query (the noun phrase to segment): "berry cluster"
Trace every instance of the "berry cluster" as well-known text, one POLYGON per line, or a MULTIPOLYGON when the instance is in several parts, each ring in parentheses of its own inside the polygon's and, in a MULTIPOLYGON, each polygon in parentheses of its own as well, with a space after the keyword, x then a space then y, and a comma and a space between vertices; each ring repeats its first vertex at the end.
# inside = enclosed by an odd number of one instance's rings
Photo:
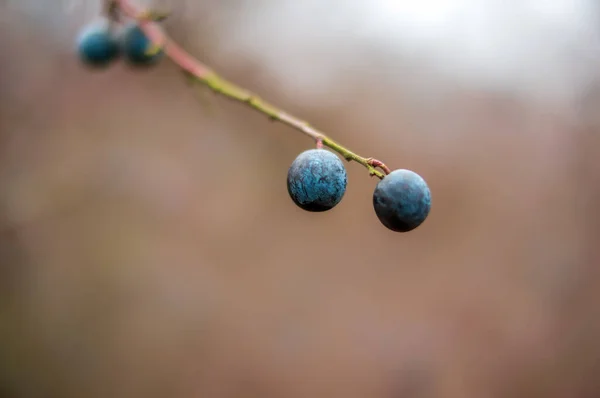
POLYGON ((153 45, 141 29, 137 23, 133 23, 121 29, 106 18, 103 18, 86 26, 81 30, 77 42, 77 48, 80 58, 86 65, 99 68, 106 67, 114 62, 122 56, 131 65, 137 67, 146 67, 154 65, 162 58, 164 54, 162 50, 152 51, 153 45))
MULTIPOLYGON (((307 211, 316 212, 321 212, 329 210, 336 206, 342 199, 345 193, 347 185, 347 174, 341 159, 332 152, 320 148, 305 151, 296 158, 288 170, 287 187, 291 198, 297 206, 307 211)), ((407 232, 416 228, 424 222, 428 215, 431 207, 431 195, 428 185, 422 177, 411 171, 403 169, 399 169, 391 172, 378 182, 373 195, 373 204, 375 212, 381 223, 389 229, 396 232, 407 232)))
POLYGON ((423 178, 410 170, 400 169, 392 171, 377 159, 360 157, 301 120, 263 101, 255 95, 224 79, 180 48, 172 43, 168 49, 156 43, 166 43, 167 36, 158 30, 151 32, 140 27, 140 22, 153 23, 164 20, 167 15, 138 9, 128 0, 106 0, 107 16, 97 23, 84 27, 77 41, 80 58, 85 64, 95 67, 105 67, 123 56, 129 64, 137 67, 154 65, 167 53, 170 59, 180 66, 187 77, 191 77, 192 83, 203 83, 217 93, 241 102, 266 115, 273 120, 280 121, 300 131, 316 141, 318 148, 305 151, 295 159, 288 170, 287 187, 290 197, 297 206, 309 212, 323 212, 331 209, 340 203, 347 189, 347 173, 342 160, 334 152, 323 149, 325 145, 349 161, 354 161, 366 167, 371 175, 380 179, 373 193, 373 204, 376 215, 382 224, 390 230, 397 232, 407 232, 413 230, 423 223, 429 214, 431 206, 431 195, 429 187, 423 178), (121 17, 128 17, 135 21, 121 32, 117 31, 121 17), (152 34, 152 41, 146 34, 152 34))

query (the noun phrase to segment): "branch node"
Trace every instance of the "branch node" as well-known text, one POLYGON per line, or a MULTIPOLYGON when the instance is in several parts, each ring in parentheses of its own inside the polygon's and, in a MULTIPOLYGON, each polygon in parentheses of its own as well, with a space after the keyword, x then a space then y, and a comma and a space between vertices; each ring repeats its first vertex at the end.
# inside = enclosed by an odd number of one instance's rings
POLYGON ((154 56, 161 52, 163 48, 163 44, 151 43, 150 43, 144 53, 147 56, 154 56))
POLYGON ((375 168, 379 168, 387 175, 391 173, 391 170, 382 162, 376 159, 372 158, 368 158, 367 160, 367 164, 375 168))
POLYGON ((249 95, 244 101, 245 102, 252 106, 255 106, 260 100, 257 96, 253 95, 249 95))

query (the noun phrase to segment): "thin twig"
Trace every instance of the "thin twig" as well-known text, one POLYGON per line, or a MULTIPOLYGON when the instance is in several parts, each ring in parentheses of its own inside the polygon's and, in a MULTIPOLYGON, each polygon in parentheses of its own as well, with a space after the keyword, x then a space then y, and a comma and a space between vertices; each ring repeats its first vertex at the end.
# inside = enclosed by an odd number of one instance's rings
POLYGON ((382 179, 391 171, 384 163, 376 159, 362 157, 351 151, 330 138, 304 121, 266 102, 254 94, 225 79, 193 57, 180 46, 169 38, 154 20, 152 12, 143 9, 133 4, 132 0, 106 0, 111 4, 115 5, 125 15, 138 21, 139 25, 154 47, 162 49, 166 55, 186 73, 190 75, 198 82, 206 85, 216 93, 245 104, 264 114, 274 121, 278 121, 299 131, 314 140, 318 147, 326 146, 338 153, 348 161, 354 161, 366 167, 371 175, 382 179))

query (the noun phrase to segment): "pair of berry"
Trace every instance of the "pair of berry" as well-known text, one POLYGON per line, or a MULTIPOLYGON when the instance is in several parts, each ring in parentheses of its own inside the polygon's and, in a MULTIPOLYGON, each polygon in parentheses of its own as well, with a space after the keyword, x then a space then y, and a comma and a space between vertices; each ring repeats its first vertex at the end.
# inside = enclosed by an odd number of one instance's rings
POLYGON ((118 59, 122 55, 131 64, 135 66, 148 66, 156 64, 161 59, 164 54, 161 50, 154 53, 150 52, 152 44, 138 25, 134 23, 128 26, 122 31, 119 32, 117 27, 113 26, 108 20, 102 19, 83 28, 77 40, 77 49, 80 57, 83 62, 91 66, 98 67, 103 67, 107 66, 118 59))
MULTIPOLYGON (((287 183, 288 192, 296 205, 305 210, 313 212, 323 212, 331 209, 339 203, 345 193, 347 184, 347 175, 344 165, 339 157, 332 152, 322 149, 311 149, 300 154, 294 161, 288 170, 287 183)), ((373 195, 373 205, 377 216, 382 224, 392 231, 399 232, 407 232, 416 228, 424 222, 428 215, 431 207, 431 196, 429 187, 423 178, 410 170, 399 169, 393 171, 378 182, 373 195)))

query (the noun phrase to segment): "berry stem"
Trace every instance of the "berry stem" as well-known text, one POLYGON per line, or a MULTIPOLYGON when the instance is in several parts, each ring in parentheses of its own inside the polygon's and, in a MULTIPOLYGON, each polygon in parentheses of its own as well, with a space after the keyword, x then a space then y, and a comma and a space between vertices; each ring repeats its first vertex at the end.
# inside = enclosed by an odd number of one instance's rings
POLYGON ((155 48, 162 48, 165 54, 187 74, 191 77, 191 81, 204 84, 210 88, 216 93, 245 104, 269 117, 271 120, 278 121, 299 131, 314 140, 318 146, 325 145, 349 161, 355 161, 368 169, 370 175, 382 179, 389 173, 389 169, 382 162, 375 159, 362 157, 351 151, 300 119, 272 105, 245 89, 225 79, 208 67, 196 59, 175 42, 171 40, 153 20, 154 13, 134 5, 132 0, 107 0, 109 6, 116 7, 125 15, 138 21, 140 27, 155 48))

